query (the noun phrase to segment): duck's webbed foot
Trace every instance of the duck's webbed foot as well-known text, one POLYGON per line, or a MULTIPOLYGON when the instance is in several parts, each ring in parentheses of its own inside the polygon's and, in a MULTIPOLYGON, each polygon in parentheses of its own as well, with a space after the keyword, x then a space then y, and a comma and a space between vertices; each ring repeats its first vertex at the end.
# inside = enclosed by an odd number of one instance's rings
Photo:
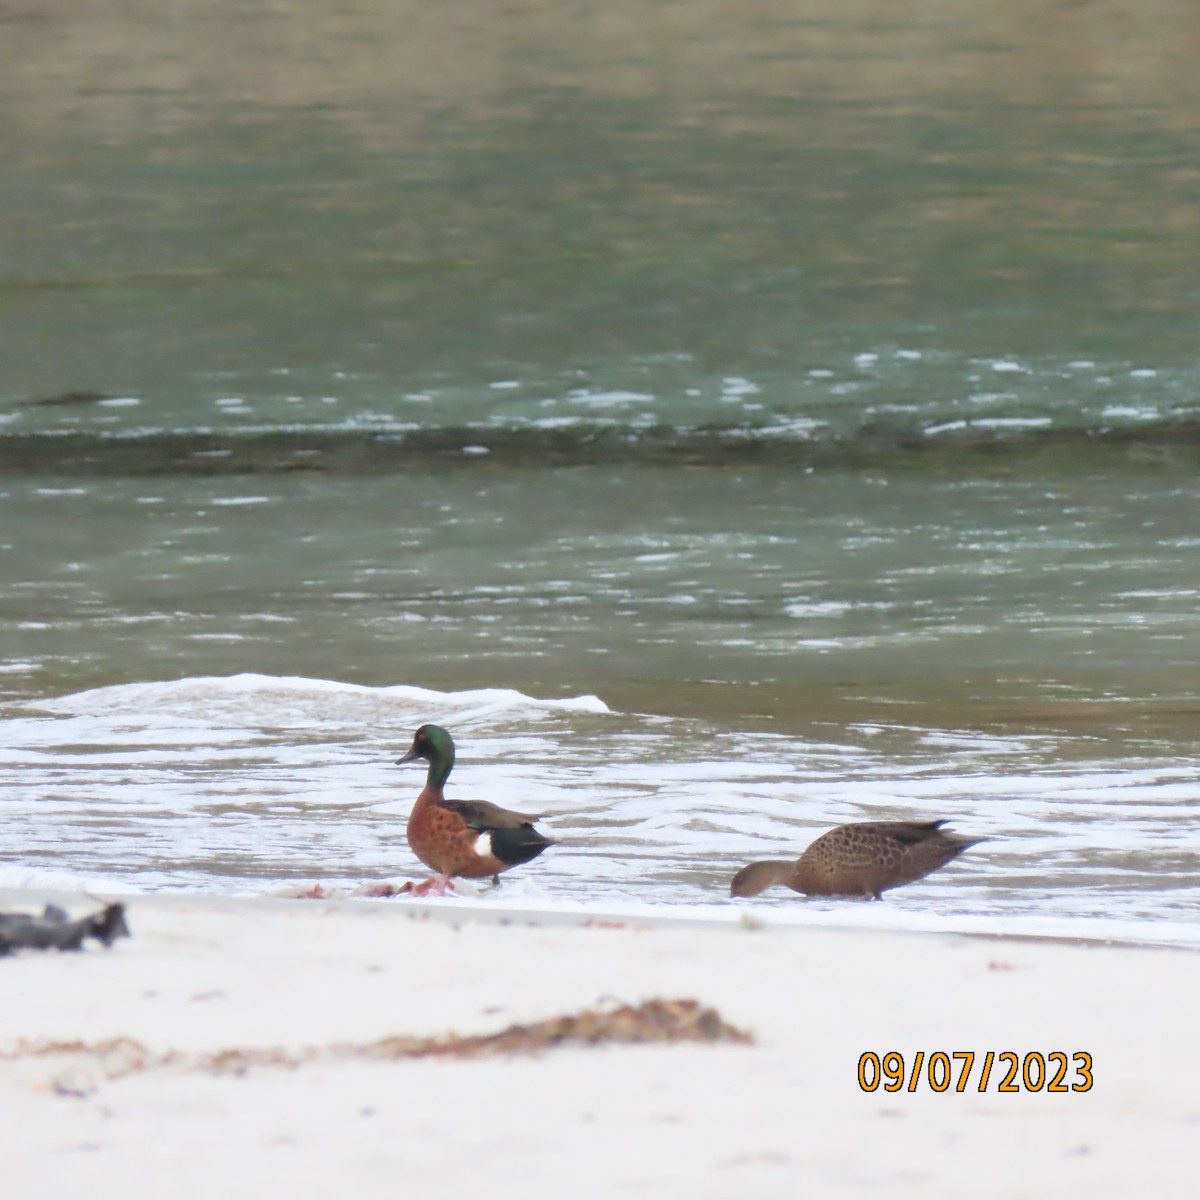
POLYGON ((455 895, 455 889, 451 880, 447 875, 437 874, 430 878, 418 883, 407 882, 400 890, 416 897, 455 895))

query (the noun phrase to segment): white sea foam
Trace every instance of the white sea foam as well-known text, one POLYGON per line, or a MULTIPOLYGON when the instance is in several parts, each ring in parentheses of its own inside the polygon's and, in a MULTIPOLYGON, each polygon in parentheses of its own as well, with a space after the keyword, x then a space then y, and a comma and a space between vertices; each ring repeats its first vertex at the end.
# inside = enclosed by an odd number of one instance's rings
POLYGON ((584 419, 576 416, 557 416, 535 419, 531 423, 534 427, 544 429, 556 429, 573 427, 584 423, 584 419))
POLYGON ((505 712, 527 716, 538 713, 606 713, 611 710, 594 694, 558 699, 539 699, 511 689, 476 689, 453 692, 443 692, 407 685, 376 687, 301 677, 279 677, 248 673, 225 677, 195 677, 182 680, 115 685, 42 702, 37 706, 51 712, 113 716, 143 714, 212 717, 219 713, 247 715, 268 724, 285 718, 305 725, 368 709, 394 720, 398 709, 455 714, 462 721, 505 712))
POLYGON ((571 403, 584 405, 594 408, 621 407, 628 405, 652 401, 656 398, 651 394, 622 391, 592 392, 584 390, 570 392, 568 398, 571 403))
POLYGON ((1196 874, 1200 837, 1192 812, 1200 771, 1192 762, 1089 758, 1093 743, 1056 734, 1007 735, 873 723, 819 736, 696 728, 686 721, 612 714, 595 696, 546 701, 505 689, 440 692, 404 685, 374 688, 328 680, 243 675, 113 686, 22 707, 0 726, 0 806, 6 830, 0 886, 64 886, 112 891, 183 889, 269 894, 314 883, 349 891, 364 882, 409 877, 420 871, 403 837, 404 820, 424 777, 423 765, 394 766, 417 724, 434 719, 455 732, 459 754, 449 794, 547 814, 555 848, 477 900, 479 904, 629 905, 690 919, 739 921, 747 910, 770 922, 1034 933, 1200 944, 1196 874), (727 901, 728 879, 748 860, 797 854, 826 828, 846 821, 947 818, 961 834, 988 839, 947 868, 874 904, 802 900, 785 891, 767 893, 751 905, 727 901))
POLYGON ((805 417, 759 426, 754 426, 732 429, 725 432, 726 437, 752 440, 763 437, 809 439, 819 430, 827 427, 828 423, 821 420, 805 417))
POLYGON ((1161 414, 1158 408, 1153 406, 1136 406, 1125 404, 1106 406, 1101 412, 1101 418, 1108 420, 1153 420, 1159 418, 1161 414))
POLYGON ((851 602, 835 601, 830 600, 817 602, 798 601, 785 604, 783 610, 789 617, 834 616, 841 616, 855 608, 855 604, 851 602))
POLYGON ((970 423, 972 427, 985 428, 1042 428, 1049 427, 1052 423, 1052 418, 1048 417, 1025 418, 1013 417, 1006 418, 998 417, 991 418, 975 418, 970 423))
POLYGON ((137 893, 142 890, 126 878, 53 868, 47 868, 17 863, 0 863, 0 888, 23 892, 94 893, 101 895, 125 895, 137 893))

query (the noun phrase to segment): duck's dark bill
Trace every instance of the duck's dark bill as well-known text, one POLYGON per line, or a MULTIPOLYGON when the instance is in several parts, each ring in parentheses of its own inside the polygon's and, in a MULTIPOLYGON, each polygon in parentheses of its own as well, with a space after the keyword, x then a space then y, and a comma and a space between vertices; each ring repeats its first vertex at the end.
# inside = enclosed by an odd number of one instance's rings
POLYGON ((396 761, 396 765, 403 765, 412 761, 419 757, 415 749, 410 749, 402 758, 396 761))

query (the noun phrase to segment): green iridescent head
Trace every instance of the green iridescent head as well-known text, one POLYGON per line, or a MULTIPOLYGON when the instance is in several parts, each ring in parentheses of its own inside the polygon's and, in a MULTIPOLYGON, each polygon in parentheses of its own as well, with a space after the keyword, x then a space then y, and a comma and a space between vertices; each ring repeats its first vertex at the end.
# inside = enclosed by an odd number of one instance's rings
POLYGON ((454 765, 455 753, 454 741, 448 731, 437 725, 427 724, 422 726, 416 731, 410 750, 397 762, 402 765, 418 759, 424 759, 430 763, 428 782, 430 786, 439 787, 444 783, 454 765))

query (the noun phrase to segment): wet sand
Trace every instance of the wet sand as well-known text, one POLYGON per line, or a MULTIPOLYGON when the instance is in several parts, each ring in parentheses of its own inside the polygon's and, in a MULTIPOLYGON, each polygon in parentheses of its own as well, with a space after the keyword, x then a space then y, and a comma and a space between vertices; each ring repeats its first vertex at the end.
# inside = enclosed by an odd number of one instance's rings
MULTIPOLYGON (((1188 1195, 1185 1169, 1200 1112, 1186 1058, 1200 969, 1196 952, 1014 939, 813 929, 765 924, 516 912, 473 903, 171 899, 130 900, 131 940, 77 954, 23 954, 0 962, 6 992, 0 1023, 0 1088, 8 1113, 20 1113, 20 1139, 6 1139, 6 1193, 15 1196, 87 1194, 139 1197, 387 1195, 422 1187, 444 1195, 862 1196, 1188 1195), (480 1058, 370 1059, 366 1047, 384 1037, 488 1034, 514 1024, 651 999, 696 999, 753 1036, 753 1043, 575 1046, 480 1058), (914 1092, 863 1092, 857 1078, 861 1054, 975 1051, 966 1087, 933 1093, 924 1070, 914 1092), (1002 1063, 980 1093, 981 1062, 987 1050, 1091 1055, 1091 1090, 1071 1058, 1061 1093, 1000 1090, 1002 1063), (209 1055, 238 1050, 220 1070, 209 1055)), ((30 907, 38 897, 8 893, 3 908, 30 907)))

